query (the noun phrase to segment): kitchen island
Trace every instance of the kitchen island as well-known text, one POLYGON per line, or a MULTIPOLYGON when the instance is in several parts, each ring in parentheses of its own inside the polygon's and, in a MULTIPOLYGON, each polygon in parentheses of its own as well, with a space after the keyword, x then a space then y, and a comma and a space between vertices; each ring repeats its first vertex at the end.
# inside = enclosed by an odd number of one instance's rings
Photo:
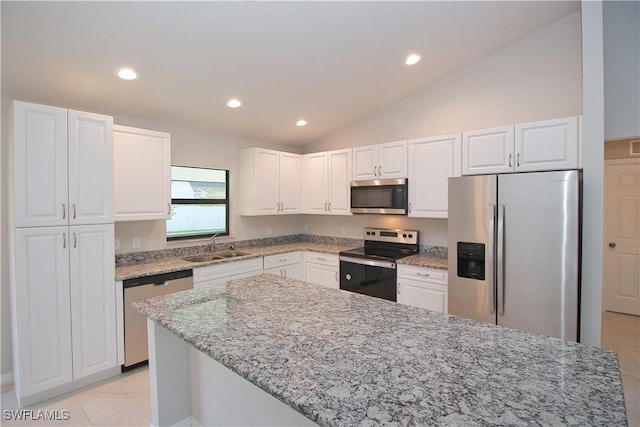
POLYGON ((625 407, 617 355, 610 351, 509 329, 271 275, 263 275, 234 281, 212 288, 182 292, 137 303, 137 309, 148 317, 152 419, 153 426, 193 423, 208 425, 376 425, 626 425, 625 407))

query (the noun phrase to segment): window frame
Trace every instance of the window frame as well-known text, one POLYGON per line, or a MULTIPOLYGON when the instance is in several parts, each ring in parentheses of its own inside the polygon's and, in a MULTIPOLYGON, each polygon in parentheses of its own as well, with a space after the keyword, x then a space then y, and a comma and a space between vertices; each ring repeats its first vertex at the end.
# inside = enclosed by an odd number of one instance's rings
MULTIPOLYGON (((171 206, 173 210, 173 205, 188 205, 192 204, 197 205, 225 205, 226 231, 222 233, 204 233, 195 235, 181 236, 170 236, 167 234, 166 225, 165 226, 165 234, 167 242, 172 242, 184 240, 193 240, 209 238, 217 234, 217 236, 229 236, 230 232, 230 204, 229 181, 230 171, 227 169, 222 169, 210 167, 173 165, 172 163, 171 167, 178 167, 208 170, 225 171, 225 199, 199 199, 171 198, 171 206)), ((174 181, 172 178, 171 183, 174 181)))

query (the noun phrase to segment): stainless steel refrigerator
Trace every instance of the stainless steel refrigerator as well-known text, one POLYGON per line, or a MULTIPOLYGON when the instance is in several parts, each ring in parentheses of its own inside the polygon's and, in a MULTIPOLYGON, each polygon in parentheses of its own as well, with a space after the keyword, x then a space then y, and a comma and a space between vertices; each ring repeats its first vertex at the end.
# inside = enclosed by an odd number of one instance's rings
POLYGON ((481 321, 572 341, 579 341, 579 325, 581 217, 581 173, 575 170, 547 172, 470 176, 449 179, 448 260, 449 269, 448 300, 449 313, 481 321))

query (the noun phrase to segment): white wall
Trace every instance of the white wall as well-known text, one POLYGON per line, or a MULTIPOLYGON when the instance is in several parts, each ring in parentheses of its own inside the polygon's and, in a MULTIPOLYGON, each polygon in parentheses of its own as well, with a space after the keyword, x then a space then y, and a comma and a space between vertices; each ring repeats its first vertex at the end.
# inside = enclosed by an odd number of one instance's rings
MULTIPOLYGON (((117 124, 169 132, 171 136, 171 154, 172 164, 179 165, 230 169, 230 236, 237 240, 266 237, 266 227, 272 227, 272 236, 277 236, 302 233, 301 217, 288 215, 261 217, 245 217, 237 215, 238 207, 233 201, 238 199, 238 150, 243 148, 257 146, 292 152, 296 152, 296 148, 265 144, 258 141, 216 134, 209 132, 189 129, 122 116, 115 116, 113 121, 117 124)), ((166 242, 165 221, 139 221, 135 222, 117 222, 115 228, 116 238, 120 240, 120 249, 118 253, 134 252, 132 248, 132 239, 138 236, 141 240, 141 248, 135 251, 162 249, 173 246, 166 242)), ((184 246, 184 242, 177 242, 174 246, 184 246)))
POLYGON ((605 139, 613 139, 640 136, 640 1, 605 1, 603 5, 604 29, 604 131, 605 139))

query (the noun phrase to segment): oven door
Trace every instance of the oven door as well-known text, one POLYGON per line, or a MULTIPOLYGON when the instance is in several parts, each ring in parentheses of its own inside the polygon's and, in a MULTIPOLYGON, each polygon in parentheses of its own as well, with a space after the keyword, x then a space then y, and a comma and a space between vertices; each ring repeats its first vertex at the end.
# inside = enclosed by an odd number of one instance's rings
POLYGON ((396 286, 396 266, 395 262, 372 260, 352 257, 340 256, 340 289, 362 294, 393 301, 397 301, 396 286))

